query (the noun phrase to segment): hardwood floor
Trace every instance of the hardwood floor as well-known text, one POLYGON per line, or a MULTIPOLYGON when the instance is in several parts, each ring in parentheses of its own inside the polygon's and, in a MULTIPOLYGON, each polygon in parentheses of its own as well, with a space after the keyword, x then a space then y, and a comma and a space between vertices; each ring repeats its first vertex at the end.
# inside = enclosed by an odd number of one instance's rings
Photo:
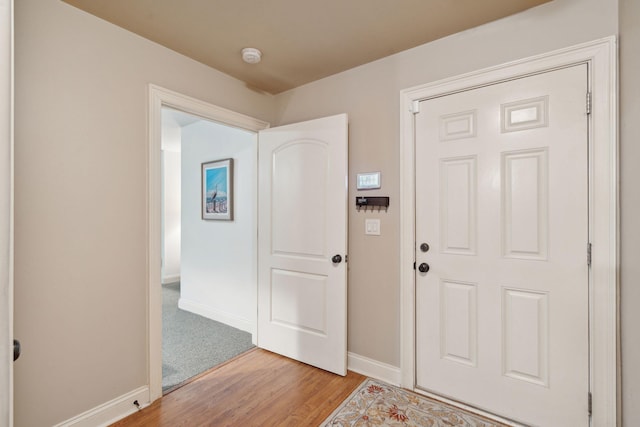
POLYGON ((254 349, 204 375, 192 382, 166 395, 150 406, 114 424, 117 427, 142 426, 290 426, 317 426, 336 409, 366 377, 349 371, 345 378, 261 349, 254 349))

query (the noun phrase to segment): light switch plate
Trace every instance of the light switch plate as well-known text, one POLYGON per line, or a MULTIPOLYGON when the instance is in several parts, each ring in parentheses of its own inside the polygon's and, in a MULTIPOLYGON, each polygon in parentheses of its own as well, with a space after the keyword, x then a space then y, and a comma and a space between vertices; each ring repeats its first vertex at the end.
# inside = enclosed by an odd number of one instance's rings
POLYGON ((380 225, 380 219, 365 219, 365 234, 368 235, 379 235, 381 234, 380 225))

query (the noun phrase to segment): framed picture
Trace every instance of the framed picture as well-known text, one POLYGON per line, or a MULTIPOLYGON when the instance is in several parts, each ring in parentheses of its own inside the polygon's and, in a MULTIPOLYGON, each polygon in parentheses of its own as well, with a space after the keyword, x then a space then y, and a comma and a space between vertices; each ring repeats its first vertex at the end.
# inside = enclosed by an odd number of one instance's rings
POLYGON ((233 159, 223 159, 202 163, 202 220, 233 220, 233 159))

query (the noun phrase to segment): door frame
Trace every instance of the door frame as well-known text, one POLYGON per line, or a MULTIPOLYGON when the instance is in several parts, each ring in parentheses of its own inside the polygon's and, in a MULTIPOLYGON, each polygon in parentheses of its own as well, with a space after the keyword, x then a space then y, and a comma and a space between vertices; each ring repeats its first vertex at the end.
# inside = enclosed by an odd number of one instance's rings
POLYGON ((162 397, 162 312, 161 273, 161 225, 162 204, 161 165, 161 137, 162 107, 168 107, 229 126, 254 132, 269 128, 270 123, 220 107, 149 83, 148 89, 149 102, 148 119, 148 172, 147 176, 148 206, 148 216, 147 289, 147 331, 148 343, 147 362, 149 370, 149 385, 150 403, 162 397))
POLYGON ((415 259, 415 151, 414 112, 418 111, 420 101, 586 62, 589 68, 588 84, 592 99, 588 141, 589 159, 589 234, 592 245, 592 261, 589 278, 589 351, 590 367, 589 380, 592 397, 592 426, 615 426, 618 422, 620 382, 618 378, 618 254, 619 250, 617 105, 617 39, 614 36, 454 77, 402 90, 400 94, 400 160, 401 246, 400 251, 401 313, 401 385, 412 390, 415 388, 415 271, 413 267, 415 259))
POLYGON ((9 426, 13 425, 13 339, 13 284, 14 230, 14 100, 14 39, 13 35, 14 27, 14 0, 0 0, 0 99, 2 103, 0 107, 0 180, 0 240, 1 244, 0 253, 0 310, 0 364, 0 424, 9 426))

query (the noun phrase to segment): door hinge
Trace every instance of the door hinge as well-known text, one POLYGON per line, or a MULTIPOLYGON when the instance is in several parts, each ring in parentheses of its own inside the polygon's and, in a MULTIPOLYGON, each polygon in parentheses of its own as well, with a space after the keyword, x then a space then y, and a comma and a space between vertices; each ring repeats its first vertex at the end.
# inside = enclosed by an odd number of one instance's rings
POLYGON ((589 242, 587 246, 587 261, 588 267, 591 267, 592 259, 592 244, 589 242))
POLYGON ((589 115, 591 114, 592 96, 591 92, 587 92, 586 95, 586 114, 589 115))
POLYGON ((418 100, 413 100, 411 104, 410 111, 411 113, 416 114, 420 112, 420 101, 418 100))
POLYGON ((588 413, 590 417, 592 414, 592 394, 590 391, 588 394, 588 413))

